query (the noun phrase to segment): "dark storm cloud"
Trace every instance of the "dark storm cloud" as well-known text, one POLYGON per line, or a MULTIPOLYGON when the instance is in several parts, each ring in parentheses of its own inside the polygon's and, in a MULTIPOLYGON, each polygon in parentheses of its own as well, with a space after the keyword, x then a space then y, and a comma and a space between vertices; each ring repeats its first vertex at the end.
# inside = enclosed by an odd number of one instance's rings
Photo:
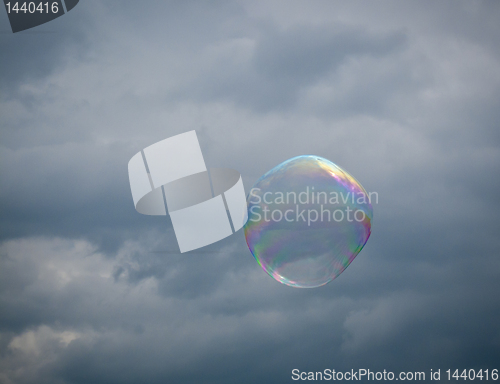
POLYGON ((482 267, 471 268, 467 259, 444 267, 402 259, 401 264, 384 261, 384 256, 369 249, 336 282, 317 290, 292 290, 275 282, 261 271, 243 246, 221 245, 218 256, 197 255, 197 265, 164 255, 163 264, 170 265, 165 273, 151 273, 139 280, 129 271, 132 285, 127 284, 126 275, 115 280, 110 274, 119 265, 131 265, 144 270, 150 256, 146 255, 141 260, 133 250, 137 245, 129 244, 116 261, 97 254, 85 243, 30 241, 4 246, 10 261, 3 261, 5 275, 14 274, 23 279, 9 290, 16 300, 9 302, 7 294, 1 296, 5 314, 20 316, 18 320, 30 319, 32 326, 19 326, 17 340, 11 337, 5 348, 10 369, 17 359, 27 359, 36 349, 59 356, 55 361, 44 363, 46 377, 61 377, 69 382, 112 381, 134 382, 146 376, 150 382, 159 382, 167 377, 179 382, 206 380, 212 376, 220 382, 233 382, 236 377, 246 383, 269 377, 284 383, 292 368, 319 369, 330 366, 340 369, 367 367, 374 369, 424 369, 437 364, 467 364, 482 366, 494 363, 496 343, 500 335, 494 330, 499 308, 491 305, 498 288, 498 279, 484 279, 486 269, 494 277, 498 272, 498 261, 492 257, 484 259, 482 267), (171 285, 168 280, 187 265, 194 267, 194 274, 183 274, 192 284, 180 291, 181 281, 171 285), (200 263, 209 277, 217 277, 197 294, 200 263), (480 316, 482 327, 471 321, 470 312, 480 316), (417 279, 425 281, 425 286, 411 282, 417 279), (24 273, 23 260, 31 271, 24 273), (248 377, 241 375, 241 370, 248 371, 248 377), (219 267, 215 274, 211 265, 219 267), (186 296, 186 288, 194 293, 186 296), (19 309, 30 309, 27 314, 19 309))
POLYGON ((137 216, 131 199, 126 167, 117 172, 128 160, 129 154, 121 148, 100 147, 80 145, 70 145, 46 150, 41 149, 18 151, 4 150, 3 172, 0 203, 2 214, 0 222, 1 236, 4 239, 33 235, 74 237, 89 236, 110 252, 132 233, 136 236, 146 229, 154 228, 159 225, 166 229, 171 225, 165 218, 137 216), (5 172, 12 169, 16 172, 5 172), (118 159, 118 164, 113 164, 118 159))
POLYGON ((194 94, 198 93, 205 99, 224 99, 264 112, 290 108, 296 106, 298 93, 306 88, 322 81, 329 74, 335 73, 341 64, 367 56, 383 57, 403 49, 406 36, 401 32, 392 32, 386 35, 369 35, 363 29, 346 27, 340 25, 336 27, 326 26, 310 27, 306 26, 296 27, 290 30, 280 31, 273 27, 265 27, 256 40, 247 60, 240 61, 236 58, 228 57, 203 73, 200 77, 195 79, 193 86, 194 94))
POLYGON ((498 99, 500 89, 497 3, 308 2, 212 3, 82 1, 75 10, 43 28, 67 32, 66 37, 23 35, 27 45, 16 45, 10 36, 0 38, 9 53, 2 82, 2 101, 0 211, 0 383, 198 382, 217 383, 291 382, 291 370, 356 369, 426 370, 440 368, 495 368, 500 355, 498 229, 499 194, 498 99), (329 158, 352 173, 370 191, 378 192, 371 239, 349 268, 335 281, 320 289, 300 290, 283 286, 267 276, 248 251, 242 232, 196 252, 180 254, 168 218, 138 215, 133 208, 127 177, 127 162, 137 151, 159 140, 196 128, 208 166, 229 166, 243 173, 247 189, 266 171, 292 156, 312 153, 329 158))

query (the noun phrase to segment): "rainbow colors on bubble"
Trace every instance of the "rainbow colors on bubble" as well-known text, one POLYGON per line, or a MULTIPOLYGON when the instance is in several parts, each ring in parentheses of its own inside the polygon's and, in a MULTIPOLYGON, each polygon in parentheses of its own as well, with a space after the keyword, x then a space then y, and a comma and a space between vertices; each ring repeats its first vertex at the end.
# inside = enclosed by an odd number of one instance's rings
POLYGON ((248 212, 248 220, 244 228, 246 240, 249 248, 256 260, 267 273, 279 282, 293 287, 312 288, 326 284, 341 274, 360 252, 370 236, 373 213, 370 196, 357 180, 344 170, 332 162, 319 156, 298 156, 281 163, 261 177, 252 188, 247 196, 248 212))

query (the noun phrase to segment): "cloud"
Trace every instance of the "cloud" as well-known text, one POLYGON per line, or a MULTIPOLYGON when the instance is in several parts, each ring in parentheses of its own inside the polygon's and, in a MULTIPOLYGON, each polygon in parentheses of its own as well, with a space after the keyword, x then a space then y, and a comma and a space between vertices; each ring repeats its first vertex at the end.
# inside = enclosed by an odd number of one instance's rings
POLYGON ((167 254, 148 254, 141 243, 126 243, 119 251, 116 258, 109 258, 89 242, 38 238, 10 241, 2 245, 2 315, 1 320, 4 366, 8 368, 24 366, 23 370, 7 371, 7 378, 30 382, 30 377, 40 377, 49 382, 58 378, 70 382, 101 381, 111 377, 131 383, 141 378, 153 382, 171 377, 174 381, 201 380, 207 371, 222 382, 231 382, 240 369, 249 370, 248 381, 269 375, 283 381, 295 366, 323 369, 334 362, 337 368, 356 368, 362 360, 373 366, 412 369, 407 359, 411 357, 412 366, 429 366, 444 352, 448 357, 440 362, 470 360, 472 364, 482 364, 494 358, 480 353, 489 347, 493 352, 500 335, 491 333, 499 308, 491 307, 494 294, 498 289, 498 281, 489 279, 482 282, 485 268, 493 277, 500 269, 496 258, 485 259, 483 267, 471 270, 467 261, 440 267, 424 264, 418 272, 426 281, 425 285, 410 281, 415 277, 415 264, 408 261, 379 272, 378 278, 388 280, 384 290, 378 279, 370 279, 376 263, 384 262, 378 254, 360 255, 337 281, 319 290, 295 290, 279 284, 264 273, 245 248, 241 238, 221 243, 217 253, 175 255, 167 254), (482 319, 485 328, 477 328, 464 311, 466 307, 482 319), (462 338, 462 332, 471 333, 470 337, 462 338), (260 373, 251 371, 257 365, 260 373), (428 353, 430 345, 436 352, 428 353))
POLYGON ((326 26, 308 27, 302 26, 283 31, 270 27, 264 28, 259 36, 234 39, 216 45, 205 51, 207 66, 194 80, 188 89, 189 95, 199 95, 202 100, 226 100, 246 108, 251 108, 261 112, 288 109, 297 106, 300 94, 310 88, 332 82, 329 78, 337 72, 342 64, 368 57, 381 58, 392 55, 404 48, 405 36, 400 30, 384 36, 369 35, 362 29, 345 27, 340 25, 336 27, 326 26))
POLYGON ((498 243, 499 148, 497 99, 500 93, 498 5, 491 3, 350 3, 277 1, 197 4, 170 2, 88 2, 42 28, 57 33, 0 35, 7 60, 2 61, 0 201, 0 380, 8 383, 161 382, 290 382, 291 369, 311 370, 365 368, 412 370, 438 367, 493 368, 499 358, 498 243), (248 190, 257 178, 284 160, 304 153, 326 157, 352 173, 368 191, 378 191, 371 237, 363 251, 339 278, 321 289, 297 290, 281 285, 265 274, 248 252, 242 232, 195 253, 179 254, 169 218, 138 215, 134 209, 127 178, 127 162, 137 151, 164 138, 196 128, 207 166, 239 169, 248 190))

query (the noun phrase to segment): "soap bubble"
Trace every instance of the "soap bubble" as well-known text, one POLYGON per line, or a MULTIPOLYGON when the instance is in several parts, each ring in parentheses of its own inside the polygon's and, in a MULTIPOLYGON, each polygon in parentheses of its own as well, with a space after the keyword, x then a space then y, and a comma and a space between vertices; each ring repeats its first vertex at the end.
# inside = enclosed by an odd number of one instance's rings
POLYGON ((326 284, 341 274, 349 265, 361 250, 370 236, 373 211, 369 195, 357 180, 344 170, 329 160, 316 156, 300 156, 285 161, 268 172, 257 181, 247 197, 248 209, 248 220, 244 228, 248 247, 257 261, 268 274, 281 283, 294 287, 311 288, 326 284))

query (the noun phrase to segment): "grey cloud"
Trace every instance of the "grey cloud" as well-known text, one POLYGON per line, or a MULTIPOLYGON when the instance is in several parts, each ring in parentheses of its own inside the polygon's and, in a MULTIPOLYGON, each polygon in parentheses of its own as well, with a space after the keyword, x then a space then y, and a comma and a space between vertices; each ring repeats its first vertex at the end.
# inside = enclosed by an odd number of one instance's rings
MULTIPOLYGON (((493 258, 485 259, 482 267, 471 269, 462 261, 445 267, 421 266, 427 284, 407 284, 415 275, 411 262, 405 261, 411 268, 388 268, 377 277, 392 280, 388 291, 380 290, 378 280, 370 278, 375 262, 384 262, 381 254, 361 255, 337 281, 319 290, 293 290, 277 283, 264 273, 250 255, 237 246, 224 247, 218 255, 184 255, 173 263, 167 254, 157 264, 185 268, 185 277, 196 279, 200 276, 188 274, 195 258, 211 276, 210 264, 219 268, 217 279, 205 284, 204 294, 187 296, 182 290, 163 292, 162 283, 169 278, 168 274, 153 274, 141 280, 114 279, 111 273, 116 266, 127 262, 143 267, 134 254, 144 246, 130 243, 120 250, 118 258, 114 260, 96 252, 90 243, 61 240, 26 239, 3 245, 3 274, 20 277, 19 289, 1 294, 2 306, 10 316, 31 319, 31 326, 21 325, 8 339, 2 352, 10 355, 4 363, 13 368, 23 360, 32 371, 48 381, 58 378, 68 382, 109 381, 135 382, 141 377, 152 382, 168 379, 181 382, 213 379, 220 382, 232 382, 236 376, 247 382, 265 377, 272 377, 279 382, 285 382, 293 367, 321 370, 332 364, 338 369, 362 368, 413 369, 438 364, 469 362, 473 367, 493 362, 498 333, 492 332, 499 309, 492 305, 492 296, 498 289, 498 281, 481 281, 485 270, 498 271, 498 261, 493 258), (482 318, 484 327, 477 328, 470 321, 470 312, 482 318), (49 362, 40 359, 49 352, 58 358, 49 362), (25 273, 24 264, 37 271, 25 273), (402 275, 400 280, 394 278, 395 273, 402 275), (38 349, 46 354, 31 353, 38 349), (38 368, 26 359, 36 361, 38 368), (432 291, 426 287, 436 283, 432 291)), ((21 370, 19 379, 30 383, 30 371, 21 370)), ((2 315, 2 329, 14 329, 2 315)))
POLYGON ((200 77, 196 78, 192 86, 195 95, 199 94, 204 99, 218 98, 236 103, 245 108, 251 108, 263 112, 287 109, 297 106, 300 91, 323 81, 328 74, 336 73, 340 65, 350 60, 359 59, 366 56, 383 57, 394 54, 404 48, 406 39, 405 33, 399 31, 379 36, 367 34, 363 29, 351 29, 341 25, 335 27, 326 26, 316 27, 298 27, 284 31, 279 31, 272 27, 267 27, 257 36, 233 41, 235 45, 227 47, 227 51, 215 67, 203 71, 200 77))
POLYGON ((263 36, 256 49, 255 58, 256 67, 271 80, 283 76, 287 82, 311 82, 333 69, 349 57, 367 55, 386 55, 401 47, 405 41, 405 36, 401 33, 393 33, 388 36, 372 36, 362 30, 356 29, 351 30, 342 26, 337 27, 295 28, 289 31, 279 32, 271 30, 263 36))
POLYGON ((170 2, 85 2, 45 28, 64 32, 68 35, 18 35, 30 45, 17 45, 10 34, 0 37, 9 54, 2 79, 0 173, 0 381, 16 383, 185 382, 227 383, 290 382, 291 370, 357 369, 493 368, 499 359, 498 240, 498 107, 499 86, 498 5, 486 3, 312 2, 306 8, 295 2, 219 2, 207 4, 170 2), (317 290, 298 290, 283 286, 265 274, 248 251, 242 232, 196 253, 179 254, 169 219, 136 214, 127 180, 127 162, 137 151, 159 140, 196 128, 208 167, 230 167, 242 172, 247 190, 258 177, 282 161, 302 153, 325 156, 349 171, 370 191, 378 192, 371 237, 363 251, 337 280, 317 290))

